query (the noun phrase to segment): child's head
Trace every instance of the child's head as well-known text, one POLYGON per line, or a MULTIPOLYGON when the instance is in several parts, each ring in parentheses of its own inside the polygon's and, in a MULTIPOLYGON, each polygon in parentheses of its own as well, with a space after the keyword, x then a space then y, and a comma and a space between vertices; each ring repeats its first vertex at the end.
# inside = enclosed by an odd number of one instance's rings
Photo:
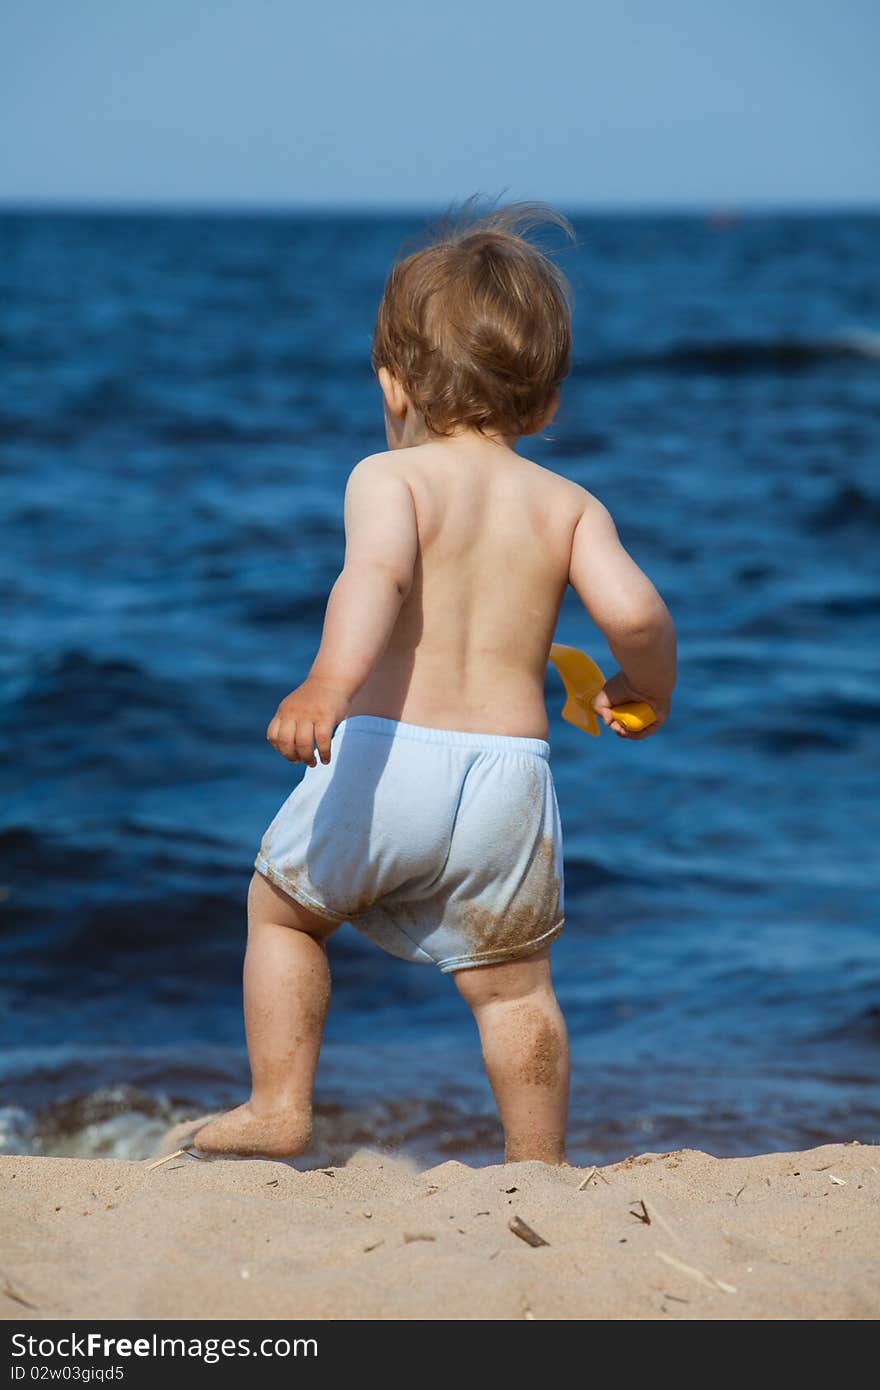
POLYGON ((536 224, 550 222, 570 233, 566 219, 542 206, 519 204, 500 209, 477 221, 450 229, 432 244, 396 264, 389 274, 376 321, 371 359, 384 391, 390 443, 398 411, 412 407, 430 434, 444 436, 467 430, 510 438, 537 432, 549 421, 557 405, 559 387, 570 367, 571 317, 568 282, 558 268, 540 249, 526 239, 524 232, 536 224))

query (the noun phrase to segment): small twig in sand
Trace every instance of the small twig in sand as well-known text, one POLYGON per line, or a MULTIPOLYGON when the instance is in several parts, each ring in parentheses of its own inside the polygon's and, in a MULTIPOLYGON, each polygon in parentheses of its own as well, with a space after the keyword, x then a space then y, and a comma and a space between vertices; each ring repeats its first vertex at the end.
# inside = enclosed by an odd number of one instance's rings
POLYGON ((832 1183, 836 1185, 848 1185, 846 1180, 839 1177, 832 1173, 829 1173, 829 1178, 832 1183))
POLYGON ((651 1225, 651 1217, 643 1200, 639 1198, 638 1205, 642 1210, 630 1209, 630 1215, 634 1217, 644 1224, 651 1225))
POLYGON ((189 1148, 181 1148, 148 1164, 147 1169, 148 1171, 164 1165, 168 1163, 172 1160, 183 1155, 189 1155, 190 1151, 189 1148))
POLYGON ((657 1250, 657 1256, 667 1264, 681 1273, 695 1280, 703 1286, 733 1294, 737 1292, 736 1287, 712 1276, 693 1266, 686 1263, 678 1258, 663 1251, 657 1250))
POLYGON ((404 1233, 404 1243, 408 1244, 422 1241, 433 1242, 436 1240, 436 1236, 428 1233, 404 1233))
POLYGON ((378 1248, 384 1244, 384 1238, 381 1238, 373 1243, 362 1248, 364 1253, 368 1253, 378 1248))
POLYGON ((733 1196, 734 1202, 737 1206, 739 1198, 745 1190, 748 1185, 746 1181, 735 1194, 727 1194, 733 1196))
POLYGON ((11 1300, 28 1309, 37 1310, 39 1306, 31 1302, 14 1288, 10 1280, 5 1279, 2 1288, 2 1293, 11 1300))
POLYGON ((577 1191, 582 1191, 592 1182, 596 1182, 597 1179, 601 1179, 606 1185, 611 1185, 609 1181, 597 1166, 594 1165, 585 1176, 578 1186, 577 1191))
POLYGON ((536 1248, 549 1245, 549 1243, 530 1226, 518 1216, 513 1216, 507 1225, 510 1231, 530 1246, 536 1248))

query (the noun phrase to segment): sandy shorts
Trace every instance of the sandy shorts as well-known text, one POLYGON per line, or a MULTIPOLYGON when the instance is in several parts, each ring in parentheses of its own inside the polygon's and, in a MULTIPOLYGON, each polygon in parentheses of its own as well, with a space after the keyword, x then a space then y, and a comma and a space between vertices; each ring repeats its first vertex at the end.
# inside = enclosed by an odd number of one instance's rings
POLYGON ((353 716, 339 725, 332 740, 331 763, 310 768, 266 831, 255 865, 259 871, 286 894, 331 921, 346 921, 394 956, 435 965, 445 972, 523 957, 551 942, 562 930, 564 917, 561 825, 546 742, 536 739, 432 729, 374 716, 353 716))

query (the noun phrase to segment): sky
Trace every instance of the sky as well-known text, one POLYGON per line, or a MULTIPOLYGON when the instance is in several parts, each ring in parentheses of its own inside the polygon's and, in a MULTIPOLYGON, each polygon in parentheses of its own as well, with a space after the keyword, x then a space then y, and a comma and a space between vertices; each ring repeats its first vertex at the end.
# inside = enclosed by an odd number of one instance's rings
POLYGON ((434 207, 478 195, 545 199, 568 208, 880 205, 880 5, 874 0, 460 0, 57 0, 0 0, 0 203, 434 207))

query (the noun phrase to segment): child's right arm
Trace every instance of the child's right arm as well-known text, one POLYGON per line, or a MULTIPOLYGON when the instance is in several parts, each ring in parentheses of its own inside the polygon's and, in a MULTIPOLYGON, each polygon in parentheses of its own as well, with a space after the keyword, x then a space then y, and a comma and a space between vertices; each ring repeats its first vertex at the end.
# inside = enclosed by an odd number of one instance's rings
POLYGON ((614 522, 605 507, 589 494, 574 534, 568 579, 593 621, 602 632, 621 670, 608 681, 594 702, 598 716, 621 737, 638 740, 655 734, 668 717, 671 695, 676 679, 676 644, 674 627, 666 606, 654 586, 634 562, 620 542, 614 522), (612 706, 634 701, 647 701, 658 715, 655 723, 639 733, 629 732, 610 716, 612 706))

